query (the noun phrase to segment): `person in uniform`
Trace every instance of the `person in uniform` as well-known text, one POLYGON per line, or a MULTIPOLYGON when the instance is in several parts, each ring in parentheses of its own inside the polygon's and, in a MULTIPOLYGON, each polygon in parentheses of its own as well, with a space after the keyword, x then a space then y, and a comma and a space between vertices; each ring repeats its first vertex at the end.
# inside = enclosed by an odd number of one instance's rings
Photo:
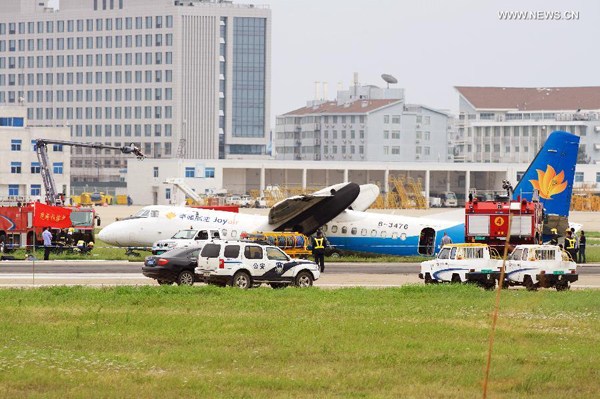
POLYGON ((569 254, 572 260, 576 263, 577 260, 576 239, 574 238, 572 233, 570 229, 569 228, 566 232, 565 243, 565 249, 569 254))
POLYGON ((579 247, 578 251, 579 261, 578 263, 586 263, 586 256, 585 252, 586 248, 586 239, 585 234, 583 230, 581 230, 579 240, 579 247))
POLYGON ((312 253, 314 257, 315 261, 319 267, 321 272, 324 272, 325 265, 324 262, 325 249, 328 245, 325 238, 324 238, 322 233, 319 229, 315 236, 311 238, 312 253))
POLYGON ((550 244, 553 245, 558 245, 558 232, 556 228, 553 228, 551 229, 552 237, 550 241, 550 244))

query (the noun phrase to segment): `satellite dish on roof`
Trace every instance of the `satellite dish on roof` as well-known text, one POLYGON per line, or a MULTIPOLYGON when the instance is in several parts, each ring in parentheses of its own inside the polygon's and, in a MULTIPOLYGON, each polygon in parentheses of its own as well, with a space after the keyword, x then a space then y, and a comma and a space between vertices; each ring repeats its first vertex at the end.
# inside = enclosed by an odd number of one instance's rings
POLYGON ((391 75, 389 74, 382 74, 381 77, 387 84, 388 82, 388 86, 389 88, 389 84, 394 84, 398 83, 397 79, 391 75))

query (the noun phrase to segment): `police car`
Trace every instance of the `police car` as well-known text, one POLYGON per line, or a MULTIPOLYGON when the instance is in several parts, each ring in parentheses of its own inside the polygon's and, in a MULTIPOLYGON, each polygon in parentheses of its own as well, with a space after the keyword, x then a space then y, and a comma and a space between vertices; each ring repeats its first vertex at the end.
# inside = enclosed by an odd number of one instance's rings
POLYGON ((281 288, 291 285, 302 287, 309 287, 313 285, 313 281, 320 277, 320 272, 316 263, 306 260, 292 259, 279 248, 275 246, 247 242, 214 240, 205 244, 198 257, 198 265, 194 272, 207 283, 223 286, 228 285, 245 289, 265 283, 269 284, 272 288, 281 288))

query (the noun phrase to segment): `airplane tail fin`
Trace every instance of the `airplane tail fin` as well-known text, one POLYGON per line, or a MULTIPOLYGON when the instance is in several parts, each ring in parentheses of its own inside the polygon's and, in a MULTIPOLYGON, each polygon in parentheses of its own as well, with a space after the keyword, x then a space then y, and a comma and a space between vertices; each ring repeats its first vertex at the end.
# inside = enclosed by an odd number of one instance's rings
POLYGON ((571 200, 578 151, 580 138, 572 133, 561 131, 555 131, 550 134, 542 147, 515 188, 513 194, 513 200, 519 196, 523 199, 531 200, 534 190, 538 190, 540 199, 548 215, 556 215, 563 218, 568 218, 571 200))

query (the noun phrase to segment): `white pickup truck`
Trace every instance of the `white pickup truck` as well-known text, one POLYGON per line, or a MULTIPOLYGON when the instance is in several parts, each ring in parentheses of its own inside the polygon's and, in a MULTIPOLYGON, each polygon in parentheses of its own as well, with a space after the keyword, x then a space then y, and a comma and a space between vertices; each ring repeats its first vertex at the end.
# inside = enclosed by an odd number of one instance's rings
POLYGON ((473 243, 475 244, 450 244, 444 245, 435 259, 422 262, 419 277, 424 280, 425 284, 429 284, 443 282, 449 282, 458 283, 470 281, 475 283, 487 289, 494 288, 502 262, 499 258, 497 252, 492 250, 485 244, 473 243))
POLYGON ((169 239, 160 240, 154 243, 152 247, 152 255, 159 255, 172 249, 195 246, 201 246, 209 240, 220 238, 220 232, 215 229, 185 229, 179 231, 169 239))
POLYGON ((536 290, 540 287, 546 288, 550 288, 554 287, 558 291, 566 290, 570 288, 570 284, 578 280, 577 267, 576 263, 570 260, 568 254, 555 245, 544 245, 531 244, 527 245, 517 245, 506 262, 505 280, 504 286, 524 286, 528 290, 536 290))

